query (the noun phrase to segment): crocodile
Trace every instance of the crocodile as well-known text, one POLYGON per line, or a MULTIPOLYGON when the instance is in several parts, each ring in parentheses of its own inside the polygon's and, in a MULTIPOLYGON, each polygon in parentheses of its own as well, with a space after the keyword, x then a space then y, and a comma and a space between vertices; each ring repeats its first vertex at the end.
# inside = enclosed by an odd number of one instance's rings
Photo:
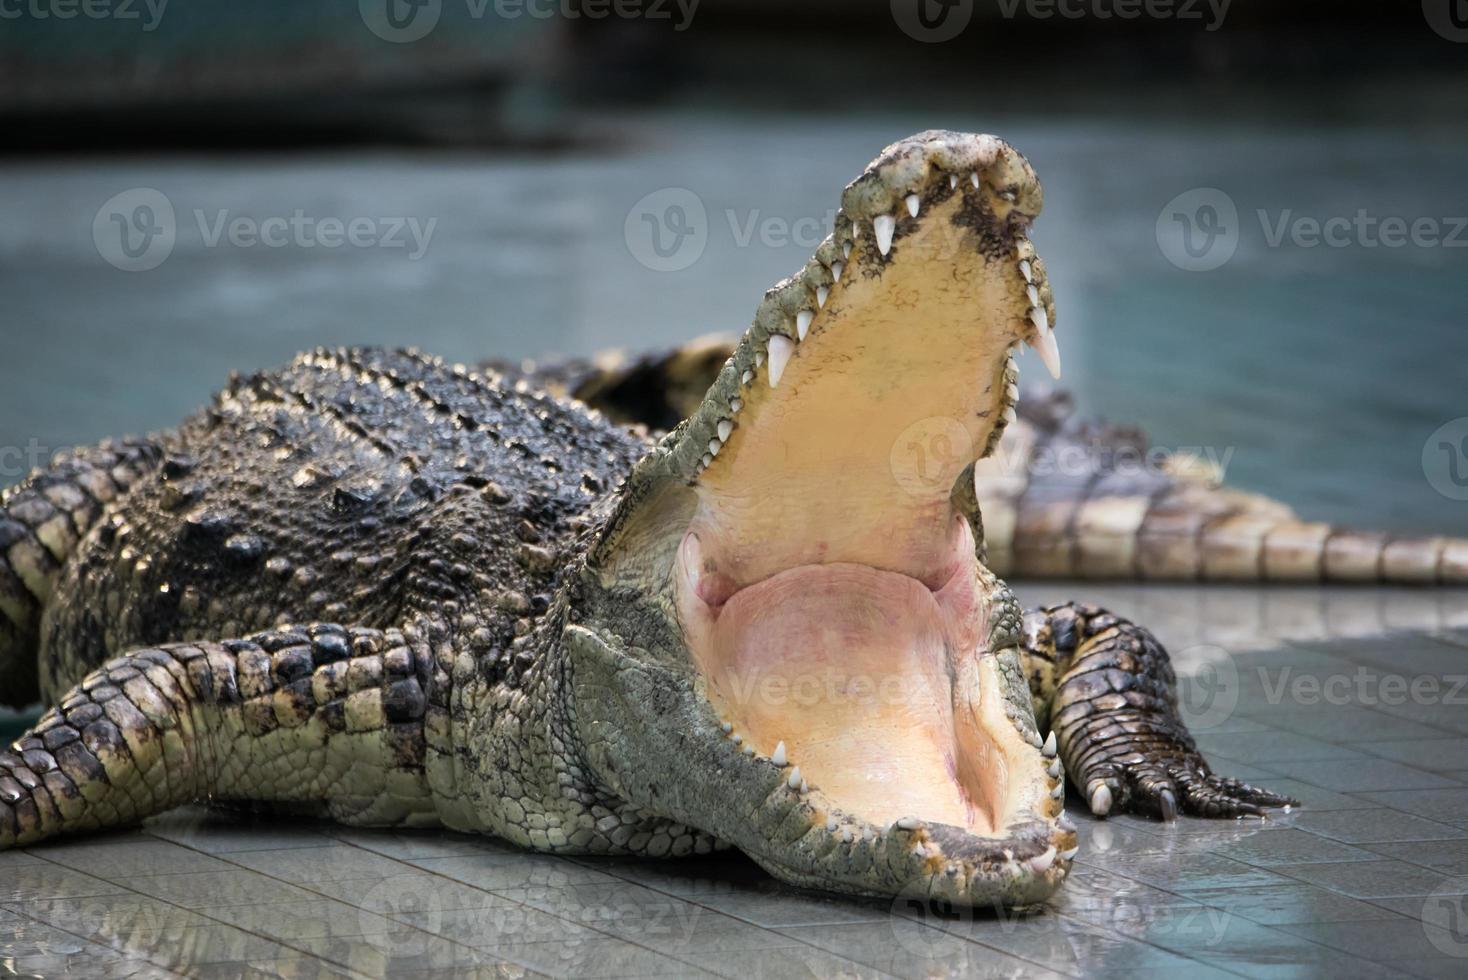
POLYGON ((746 331, 681 422, 626 424, 531 377, 452 366, 416 351, 313 350, 282 369, 234 378, 211 404, 170 432, 75 452, 6 493, 0 504, 0 702, 53 705, 0 756, 0 849, 126 824, 195 800, 362 826, 437 827, 489 834, 540 852, 678 856, 735 848, 793 886, 880 898, 915 893, 958 905, 1037 906, 1070 874, 1080 841, 1065 808, 1068 783, 1094 815, 1257 817, 1294 800, 1213 772, 1181 722, 1169 656, 1147 629, 1095 606, 1073 603, 1024 610, 986 558, 985 459, 1018 424, 1016 352, 1029 343, 1055 374, 1060 356, 1049 276, 1028 235, 1043 198, 1032 166, 996 137, 930 130, 888 146, 843 192, 833 231, 802 270, 767 291, 746 331))

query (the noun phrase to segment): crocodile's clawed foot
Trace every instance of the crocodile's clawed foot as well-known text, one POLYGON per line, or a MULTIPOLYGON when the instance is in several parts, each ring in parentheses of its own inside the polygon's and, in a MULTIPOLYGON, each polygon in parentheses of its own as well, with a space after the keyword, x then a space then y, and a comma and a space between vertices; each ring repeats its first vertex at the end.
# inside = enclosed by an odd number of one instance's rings
POLYGON ((1176 746, 1180 760, 1164 766, 1133 755, 1098 767, 1083 784, 1091 813, 1101 817, 1120 812, 1132 812, 1172 822, 1179 814, 1211 818, 1263 817, 1267 808, 1297 806, 1299 801, 1241 781, 1214 774, 1199 754, 1176 746))

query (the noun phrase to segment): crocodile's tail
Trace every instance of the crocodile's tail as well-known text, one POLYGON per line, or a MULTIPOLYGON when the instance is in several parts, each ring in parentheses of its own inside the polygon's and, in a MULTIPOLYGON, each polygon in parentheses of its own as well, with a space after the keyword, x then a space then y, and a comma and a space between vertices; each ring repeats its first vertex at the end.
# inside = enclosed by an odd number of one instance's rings
POLYGON ((1021 398, 1021 419, 1009 428, 998 451, 975 469, 976 492, 981 503, 991 568, 1017 577, 1171 581, 1367 582, 1417 584, 1468 584, 1468 539, 1406 536, 1350 530, 1299 519, 1288 506, 1263 496, 1221 486, 1218 466, 1188 454, 1163 455, 1150 450, 1138 429, 1068 422, 1069 399, 1061 393, 1021 398))
POLYGON ((39 700, 37 651, 41 614, 65 563, 106 505, 156 464, 160 452, 152 443, 123 440, 60 455, 51 464, 0 495, 0 705, 21 707, 39 700))

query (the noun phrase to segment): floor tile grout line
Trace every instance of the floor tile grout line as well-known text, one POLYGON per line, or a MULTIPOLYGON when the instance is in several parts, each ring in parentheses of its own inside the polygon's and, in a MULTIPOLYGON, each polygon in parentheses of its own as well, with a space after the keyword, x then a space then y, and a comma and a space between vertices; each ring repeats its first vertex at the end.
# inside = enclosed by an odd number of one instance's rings
MULTIPOLYGON (((24 909, 13 906, 4 906, 16 914, 39 924, 56 930, 87 944, 117 955, 125 962, 135 962, 138 960, 127 950, 122 950, 59 925, 37 917, 24 909)), ((144 962, 163 970, 172 976, 185 980, 187 975, 145 957, 144 962)))

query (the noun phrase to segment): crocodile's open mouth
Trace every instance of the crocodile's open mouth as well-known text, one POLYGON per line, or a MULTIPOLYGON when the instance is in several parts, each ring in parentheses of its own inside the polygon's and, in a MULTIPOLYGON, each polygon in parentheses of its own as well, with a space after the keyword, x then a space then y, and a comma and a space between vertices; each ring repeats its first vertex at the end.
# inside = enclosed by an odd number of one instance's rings
MULTIPOLYGON (((973 894, 978 876, 1004 881, 1009 896, 1044 894, 1063 871, 1075 838, 1057 825, 1064 787, 1052 747, 1040 745, 1014 651, 1018 612, 1008 592, 979 562, 970 465, 991 449, 1014 412, 1014 348, 1027 340, 1057 370, 1048 285, 1026 233, 1039 204, 1038 184, 1024 159, 994 138, 931 132, 892 146, 845 193, 836 231, 803 273, 770 291, 751 330, 679 441, 700 451, 692 465, 696 503, 677 550, 673 578, 679 622, 724 736, 752 763, 774 762, 810 816, 819 847, 850 848, 898 834, 919 868, 942 878, 955 898, 973 894)), ((754 856, 783 866, 778 850, 754 856)))

